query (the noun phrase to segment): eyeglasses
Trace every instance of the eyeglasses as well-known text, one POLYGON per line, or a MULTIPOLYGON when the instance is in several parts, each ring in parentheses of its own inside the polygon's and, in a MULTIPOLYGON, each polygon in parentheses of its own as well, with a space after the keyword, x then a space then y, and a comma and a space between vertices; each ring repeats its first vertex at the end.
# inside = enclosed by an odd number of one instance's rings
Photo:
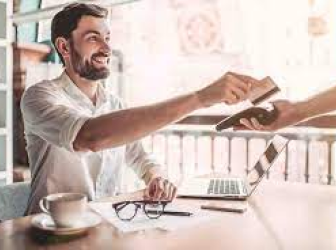
POLYGON ((113 204, 112 205, 113 209, 114 208, 117 215, 121 220, 128 221, 132 220, 137 214, 138 210, 141 208, 147 217, 151 219, 156 219, 160 217, 163 213, 166 206, 169 202, 170 201, 152 201, 143 200, 139 201, 125 201, 113 204))

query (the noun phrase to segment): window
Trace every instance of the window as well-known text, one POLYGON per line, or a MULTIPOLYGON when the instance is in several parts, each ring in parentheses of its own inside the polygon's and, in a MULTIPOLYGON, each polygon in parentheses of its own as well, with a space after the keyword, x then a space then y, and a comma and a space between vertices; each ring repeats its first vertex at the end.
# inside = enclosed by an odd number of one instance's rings
MULTIPOLYGON (((47 19, 39 22, 38 41, 39 42, 50 40, 51 34, 51 19, 47 19)), ((55 2, 56 1, 48 0, 41 0, 41 9, 51 7, 57 5, 69 3, 74 2, 74 0, 59 0, 55 2)))

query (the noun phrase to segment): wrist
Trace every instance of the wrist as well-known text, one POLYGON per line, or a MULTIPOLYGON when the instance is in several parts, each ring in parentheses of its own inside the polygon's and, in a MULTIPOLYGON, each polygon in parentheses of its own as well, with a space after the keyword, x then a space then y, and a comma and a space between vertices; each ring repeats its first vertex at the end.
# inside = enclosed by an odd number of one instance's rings
POLYGON ((205 108, 211 106, 211 105, 207 99, 204 93, 204 91, 202 88, 201 90, 195 91, 194 94, 195 98, 197 102, 197 107, 200 108, 205 108))

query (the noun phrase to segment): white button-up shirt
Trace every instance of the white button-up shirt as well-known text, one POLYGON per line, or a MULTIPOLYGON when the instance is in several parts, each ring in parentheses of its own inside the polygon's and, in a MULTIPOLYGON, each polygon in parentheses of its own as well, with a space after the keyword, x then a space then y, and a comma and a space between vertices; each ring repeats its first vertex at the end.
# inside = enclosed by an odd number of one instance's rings
POLYGON ((121 109, 123 105, 117 97, 107 93, 100 84, 98 88, 96 106, 78 88, 64 71, 61 76, 51 81, 44 81, 36 84, 26 90, 21 101, 21 107, 24 123, 27 149, 32 176, 32 190, 26 214, 40 212, 38 205, 40 199, 48 194, 60 192, 78 192, 87 194, 88 198, 92 200, 103 197, 114 195, 121 183, 124 165, 132 167, 139 177, 143 179, 150 168, 160 166, 145 151, 139 141, 126 145, 95 152, 74 152, 73 143, 80 129, 89 118, 98 116, 121 109))

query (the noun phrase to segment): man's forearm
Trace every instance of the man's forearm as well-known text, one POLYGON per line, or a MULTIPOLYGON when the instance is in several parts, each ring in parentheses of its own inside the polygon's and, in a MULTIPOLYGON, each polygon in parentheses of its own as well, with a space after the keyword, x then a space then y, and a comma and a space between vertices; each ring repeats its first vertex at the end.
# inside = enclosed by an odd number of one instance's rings
MULTIPOLYGON (((228 72, 211 84, 200 90, 193 93, 151 105, 135 108, 117 111, 88 120, 82 127, 74 141, 73 146, 76 151, 97 151, 129 143, 139 139, 175 121, 180 119, 189 113, 198 109, 220 103, 233 104, 237 103, 246 99, 251 89, 251 85, 253 82, 257 85, 258 81, 250 77, 241 75, 232 72, 228 72)), ((152 94, 155 94, 155 89, 152 94)))
POLYGON ((88 120, 83 126, 78 135, 74 143, 74 149, 78 151, 87 151, 85 150, 97 151, 129 143, 141 138, 183 117, 187 114, 197 109, 202 108, 202 105, 196 94, 193 93, 151 105, 117 111, 88 120))

